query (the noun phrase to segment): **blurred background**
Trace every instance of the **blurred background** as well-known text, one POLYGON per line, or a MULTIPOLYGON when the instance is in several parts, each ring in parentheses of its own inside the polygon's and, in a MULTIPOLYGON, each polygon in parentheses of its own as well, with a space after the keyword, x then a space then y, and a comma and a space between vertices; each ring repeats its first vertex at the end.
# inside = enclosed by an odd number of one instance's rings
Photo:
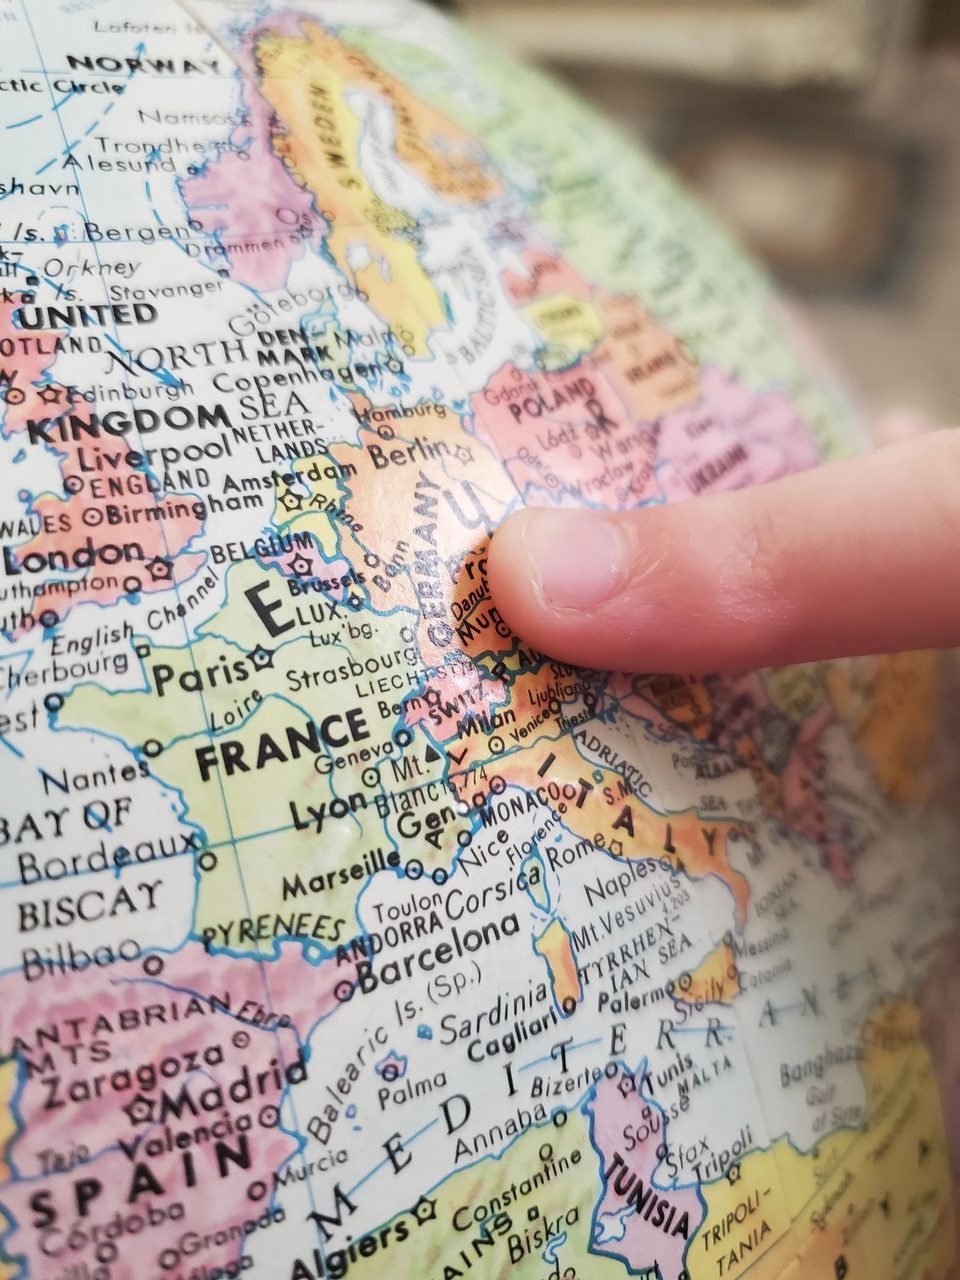
POLYGON ((687 180, 806 307, 836 363, 849 372, 871 409, 911 406, 945 424, 960 423, 960 0, 450 0, 444 5, 514 51, 551 69, 659 152, 687 180))

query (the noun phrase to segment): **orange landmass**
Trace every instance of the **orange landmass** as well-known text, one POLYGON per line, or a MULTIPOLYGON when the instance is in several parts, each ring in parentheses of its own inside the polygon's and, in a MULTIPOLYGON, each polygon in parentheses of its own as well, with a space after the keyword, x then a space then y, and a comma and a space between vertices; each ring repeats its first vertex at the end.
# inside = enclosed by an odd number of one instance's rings
POLYGON ((739 822, 704 820, 694 809, 661 814, 636 798, 618 774, 598 767, 581 757, 571 737, 542 737, 502 754, 487 768, 487 776, 449 779, 458 790, 495 801, 506 784, 536 797, 540 803, 555 810, 571 831, 615 855, 626 859, 659 858, 695 879, 711 875, 718 877, 729 889, 735 900, 735 918, 739 928, 745 922, 749 893, 748 881, 728 862, 727 841, 732 833, 746 834, 746 827, 739 822))
POLYGON ((315 22, 290 20, 270 25, 256 41, 254 53, 261 92, 277 118, 270 140, 274 151, 299 184, 312 194, 327 226, 326 246, 343 275, 363 291, 374 311, 383 318, 410 355, 425 355, 430 330, 446 326, 446 313, 433 282, 418 260, 420 232, 414 215, 386 203, 371 187, 361 162, 362 123, 348 99, 352 89, 372 90, 391 104, 396 128, 395 145, 399 158, 435 192, 454 203, 472 205, 499 191, 500 181, 487 172, 475 142, 453 122, 417 98, 401 82, 379 68, 358 51, 345 46, 315 22))
MULTIPOLYGON (((476 559, 475 544, 501 521, 516 493, 489 450, 463 431, 460 418, 441 404, 424 404, 402 433, 361 421, 356 443, 332 443, 329 458, 357 469, 354 474, 336 479, 306 480, 312 493, 295 512, 287 511, 278 503, 276 523, 314 533, 323 546, 335 529, 340 552, 363 579, 372 610, 408 609, 416 614, 420 652, 426 667, 443 666, 448 656, 462 652, 458 641, 463 612, 470 614, 472 628, 482 634, 475 651, 513 643, 513 637, 489 600, 480 574, 470 583, 460 569, 468 559, 476 559), (462 603, 472 590, 483 600, 481 620, 479 605, 462 603), (375 557, 372 569, 367 554, 375 557)), ((304 478, 312 471, 309 458, 294 467, 304 478)), ((358 396, 353 401, 361 414, 367 401, 358 396)))
POLYGON ((923 803, 931 788, 931 754, 938 727, 943 657, 938 653, 926 651, 888 655, 833 665, 826 674, 827 689, 835 711, 869 765, 882 791, 898 803, 923 803))
POLYGON ((615 674, 608 683, 608 694, 616 699, 622 709, 635 717, 648 721, 657 736, 667 740, 683 735, 698 741, 708 740, 714 731, 713 707, 710 692, 702 680, 695 676, 675 675, 641 675, 615 674))
POLYGON ((414 95, 407 85, 370 60, 360 50, 347 46, 314 22, 306 21, 301 26, 310 62, 326 68, 346 85, 372 89, 389 102, 393 110, 396 128, 395 147, 401 161, 421 177, 433 191, 450 200, 469 206, 485 201, 502 192, 502 180, 484 164, 483 153, 475 138, 434 107, 414 95))
POLYGON ((728 1003, 740 994, 741 986, 736 961, 729 941, 723 940, 703 958, 696 968, 685 975, 673 992, 673 998, 695 1004, 710 1003, 728 1003))
POLYGON ((700 397, 697 366, 692 354, 682 341, 666 331, 630 297, 597 291, 593 300, 605 324, 606 336, 596 351, 597 364, 634 419, 653 422, 669 411, 696 405, 700 397))

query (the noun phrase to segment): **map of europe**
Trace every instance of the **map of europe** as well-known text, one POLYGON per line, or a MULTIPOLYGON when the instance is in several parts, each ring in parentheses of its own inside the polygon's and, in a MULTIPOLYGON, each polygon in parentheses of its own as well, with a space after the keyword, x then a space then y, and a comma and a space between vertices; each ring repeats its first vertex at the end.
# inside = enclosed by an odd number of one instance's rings
POLYGON ((928 652, 725 676, 593 673, 552 661, 512 634, 487 590, 486 546, 502 518, 525 505, 636 508, 762 483, 867 447, 865 425, 765 278, 651 158, 557 84, 408 0, 313 0, 289 9, 247 0, 3 0, 0 15, 0 852, 0 1280, 375 1280, 625 1280, 918 1280, 949 1275, 955 1241, 951 1160, 960 1059, 951 1021, 960 975, 947 659, 928 652))

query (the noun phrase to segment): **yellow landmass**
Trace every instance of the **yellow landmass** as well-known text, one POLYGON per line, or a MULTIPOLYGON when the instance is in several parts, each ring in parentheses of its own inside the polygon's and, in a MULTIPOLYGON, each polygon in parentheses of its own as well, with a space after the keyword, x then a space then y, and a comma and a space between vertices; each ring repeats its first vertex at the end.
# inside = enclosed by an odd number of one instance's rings
POLYGON ((553 349, 557 357, 557 366, 568 364, 593 349, 604 335, 603 323, 595 308, 587 300, 560 293, 541 297, 521 308, 520 312, 539 333, 547 347, 553 349))
POLYGON ((417 258, 417 223, 409 213, 386 204, 372 189, 361 166, 359 152, 361 124, 346 97, 355 88, 372 90, 389 101, 396 124, 396 149, 399 159, 438 194, 465 205, 489 198, 501 184, 484 169, 481 154, 472 138, 434 108, 419 101, 401 82, 378 67, 357 50, 347 48, 315 22, 304 21, 297 36, 268 32, 256 44, 261 90, 280 121, 271 143, 296 180, 312 193, 330 228, 325 244, 342 272, 369 295, 370 305, 402 339, 410 354, 425 355, 430 330, 446 323, 441 299, 417 258))
POLYGON ((5 1159, 8 1145, 17 1132, 17 1125, 10 1104, 15 1094, 17 1086, 18 1064, 14 1059, 0 1064, 0 1184, 10 1176, 10 1169, 5 1159))
POLYGON ((868 762, 880 786, 894 800, 901 803, 922 803, 929 793, 931 751, 938 728, 942 666, 942 655, 926 651, 882 656, 831 665, 826 675, 828 692, 839 718, 844 722, 855 743, 868 762))
MULTIPOLYGON (((207 726, 214 735, 239 729, 267 696, 289 692, 276 658, 257 657, 256 640, 263 632, 248 626, 246 646, 223 637, 198 635, 189 646, 157 647, 142 635, 135 639, 141 650, 150 649, 139 661, 146 688, 126 691, 111 698, 126 729, 125 739, 138 747, 146 737, 167 745, 176 739, 207 735, 207 726), (139 726, 139 736, 133 733, 134 726, 139 726)), ((79 688, 71 705, 72 718, 77 719, 84 709, 93 706, 102 695, 93 685, 79 688)), ((309 641, 303 638, 284 647, 283 659, 288 665, 311 661, 309 641)))
POLYGON ((426 760, 426 742, 413 739, 393 710, 394 700, 356 691, 366 661, 403 653, 400 618, 350 614, 351 623, 367 628, 347 643, 342 622, 318 623, 314 631, 304 598, 291 598, 282 579, 247 561, 229 572, 227 601, 189 648, 151 648, 141 660, 144 688, 111 694, 90 684, 70 694, 59 716, 63 725, 104 726, 139 752, 148 738, 150 772, 184 796, 187 820, 202 829, 195 930, 217 945, 268 953, 274 949, 273 916, 283 916, 282 936, 312 937, 324 946, 351 936, 357 893, 382 864, 373 851, 399 856, 401 866, 414 857, 429 870, 452 865, 460 827, 451 793, 442 785, 444 758, 426 760), (382 800, 383 795, 408 789, 413 782, 431 786, 429 799, 411 812, 382 800), (282 633, 275 641, 268 636, 246 592, 266 583, 256 598, 282 633), (230 637, 239 635, 272 643, 272 649, 242 650, 230 637), (240 920, 261 917, 270 925, 240 927, 240 920), (360 677, 342 665, 350 660, 359 667, 360 677), (218 929, 233 920, 232 934, 218 929))
POLYGON ((396 129, 395 147, 398 156, 407 168, 412 169, 433 191, 451 201, 469 206, 482 202, 502 192, 502 182, 488 162, 475 134, 462 128, 440 110, 417 97, 404 82, 355 47, 346 45, 314 22, 305 21, 301 28, 310 48, 311 57, 326 66, 343 84, 374 91, 392 105, 396 129))
MULTIPOLYGON (((546 1280, 551 1275, 567 1280, 624 1280, 624 1262, 590 1250, 593 1211, 601 1188, 596 1155, 591 1146, 587 1121, 579 1109, 570 1109, 560 1127, 548 1122, 530 1128, 499 1156, 479 1160, 449 1177, 429 1192, 414 1213, 414 1204, 391 1222, 404 1221, 410 1230, 406 1242, 397 1246, 394 1267, 402 1274, 415 1274, 427 1280, 474 1276, 485 1279, 510 1276, 510 1280, 546 1280), (566 1236, 555 1244, 556 1265, 543 1261, 548 1235, 566 1236)), ((349 1263, 351 1280, 382 1280, 385 1264, 376 1255, 349 1263)))
POLYGON ((748 1271, 753 1280, 778 1280, 792 1274, 804 1280, 835 1280, 842 1275, 907 1279, 946 1276, 953 1252, 952 1187, 940 1104, 929 1056, 919 1036, 919 1012, 913 1004, 893 1002, 881 1007, 865 1028, 862 1067, 867 1086, 867 1126, 835 1132, 806 1153, 797 1150, 786 1138, 741 1160, 736 1180, 721 1179, 700 1188, 707 1205, 707 1218, 691 1245, 687 1265, 693 1280, 732 1280, 748 1271))
POLYGON ((534 949, 546 962, 550 976, 552 991, 556 1003, 563 1012, 569 1014, 581 1000, 582 990, 570 936, 562 921, 554 919, 534 942, 534 949))

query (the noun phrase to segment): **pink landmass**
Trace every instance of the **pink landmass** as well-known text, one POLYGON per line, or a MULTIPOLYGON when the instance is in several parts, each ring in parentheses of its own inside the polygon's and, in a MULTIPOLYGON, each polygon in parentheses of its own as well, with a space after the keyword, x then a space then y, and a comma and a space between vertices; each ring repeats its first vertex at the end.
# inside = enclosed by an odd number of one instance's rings
MULTIPOLYGON (((51 443, 42 440, 25 443, 25 449, 47 448, 56 451, 63 480, 63 493, 42 493, 25 512, 41 522, 41 529, 30 541, 6 548, 4 570, 8 576, 16 574, 35 587, 30 611, 34 624, 53 625, 79 604, 93 602, 108 607, 132 591, 152 593, 167 590, 191 577, 205 562, 205 553, 181 553, 204 528, 194 495, 150 489, 146 473, 130 465, 127 454, 138 447, 136 436, 87 436, 82 431, 95 407, 57 383, 44 380, 56 356, 31 352, 22 358, 4 420, 4 436, 25 432, 31 420, 43 424, 51 443), (62 415, 69 438, 61 441, 57 421, 62 415)), ((13 323, 13 306, 0 307, 0 335, 14 336, 20 332, 13 323)), ((31 331, 37 345, 49 352, 63 331, 31 331)))
MULTIPOLYGON (((53 349, 56 342, 66 336, 66 330, 31 330, 26 351, 17 350, 15 368, 12 360, 5 365, 0 365, 1 388, 4 393, 3 435, 7 436, 24 428, 29 419, 43 418, 64 410, 63 391, 58 388, 52 390, 44 384, 44 377, 56 359, 53 349)), ((19 304, 0 302, 0 336, 16 345, 18 338, 25 336, 25 331, 16 326, 13 318, 19 304)))
POLYGON ((166 956, 157 974, 158 956, 135 966, 117 965, 43 979, 42 1003, 20 975, 7 975, 0 998, 0 1052, 21 1062, 21 1081, 14 1102, 17 1131, 5 1154, 11 1177, 2 1191, 3 1206, 14 1224, 3 1241, 7 1254, 24 1257, 29 1274, 47 1274, 53 1234, 79 1222, 85 1233, 70 1251, 70 1264, 96 1275, 106 1224, 119 1217, 139 1220, 115 1240, 120 1253, 109 1264, 113 1280, 137 1280, 160 1271, 186 1230, 210 1237, 197 1260, 212 1269, 236 1262, 243 1250, 239 1228, 262 1217, 273 1199, 273 1174, 299 1150, 298 1139, 280 1127, 280 1103, 310 1074, 311 1065, 301 1048, 315 1024, 337 1008, 336 986, 345 980, 344 968, 329 960, 315 967, 305 961, 299 947, 285 946, 270 964, 207 954, 197 942, 166 956), (38 1208, 37 1193, 57 1218, 52 1224, 38 1208), (70 1166, 70 1152, 83 1156, 70 1166))
POLYGON ((709 365, 700 374, 700 401, 696 406, 672 411, 661 418, 659 481, 668 500, 747 487, 815 466, 818 460, 810 430, 780 392, 758 394, 747 391, 732 377, 709 365))
POLYGON ((570 505, 584 502, 611 507, 632 507, 650 500, 677 500, 761 483, 816 465, 817 457, 810 431, 780 393, 753 394, 713 366, 701 373, 697 404, 669 410, 653 421, 634 420, 621 395, 623 379, 607 354, 558 372, 526 372, 507 364, 471 402, 476 431, 502 460, 518 487, 534 502, 570 505))
MULTIPOLYGON (((243 117, 231 132, 227 147, 195 176, 181 182, 181 197, 200 228, 218 242, 213 261, 233 279, 261 292, 282 288, 292 263, 302 258, 308 246, 318 248, 326 228, 314 209, 311 195, 297 184, 272 149, 270 140, 276 123, 270 106, 245 76, 243 92, 243 117)), ((251 52, 257 38, 254 33, 247 40, 239 57, 256 73, 251 52)))
MULTIPOLYGON (((134 469, 124 459, 134 444, 119 438, 107 445, 102 439, 81 437, 81 441, 55 442, 64 481, 64 495, 42 494, 32 505, 32 513, 44 522, 35 538, 10 550, 10 558, 27 576, 33 563, 49 581, 37 584, 31 611, 36 621, 47 611, 55 622, 79 604, 93 602, 110 606, 132 592, 150 593, 167 590, 191 577, 205 563, 205 553, 183 552, 193 538, 203 532, 202 504, 192 495, 167 491, 155 493, 148 487, 146 473, 134 469), (119 486, 119 494, 107 484, 119 486)), ((82 419, 90 409, 86 404, 71 406, 70 414, 82 419)))
POLYGON ((352 592, 357 592, 363 599, 363 587, 352 584, 352 566, 343 556, 327 561, 319 554, 316 546, 312 543, 275 555, 267 554, 258 557, 258 561, 266 568, 275 570, 286 578, 300 582, 309 599, 316 598, 313 583, 326 581, 330 586, 321 592, 320 598, 331 599, 339 604, 346 601, 352 592))
POLYGON ((481 684, 476 673, 462 666, 437 669, 418 697, 406 699, 404 723, 411 728, 421 727, 438 741, 446 741, 456 737, 458 724, 466 717, 490 715, 495 708, 505 705, 509 699, 509 692, 504 682, 497 678, 485 678, 481 684))
POLYGON ((590 357, 563 371, 523 371, 511 363, 504 366, 471 402, 475 431, 503 463, 517 487, 535 505, 602 505, 612 507, 631 507, 658 494, 653 469, 657 450, 658 428, 635 423, 611 386, 604 362, 590 357))
POLYGON ((753 393, 716 367, 697 366, 690 351, 630 297, 591 288, 562 257, 529 246, 520 255, 525 272, 505 271, 504 287, 517 305, 554 296, 574 296, 592 305, 602 321, 604 336, 592 351, 567 369, 545 372, 505 365, 471 401, 476 433, 490 445, 530 503, 569 505, 580 503, 628 508, 649 501, 675 500, 764 482, 817 464, 817 456, 811 432, 781 392, 753 393))
POLYGON ((654 1178, 661 1159, 659 1150, 666 1141, 666 1116, 622 1069, 615 1077, 602 1079, 592 1100, 587 1104, 593 1144, 600 1156, 603 1190, 594 1214, 593 1252, 624 1259, 633 1273, 657 1269, 662 1280, 679 1280, 686 1275, 685 1262, 687 1247, 702 1222, 706 1208, 697 1190, 689 1187, 671 1188, 658 1186, 654 1178), (627 1125, 632 1125, 636 1134, 649 1134, 628 1152, 622 1138, 627 1125))
POLYGON ((406 1057, 392 1050, 376 1064, 376 1071, 381 1077, 388 1078, 392 1081, 403 1078, 406 1074, 408 1062, 406 1057))
POLYGON ((510 271, 504 273, 502 279, 506 290, 515 304, 521 305, 551 294, 564 294, 587 299, 590 291, 589 285, 565 259, 544 251, 528 248, 522 255, 523 264, 527 269, 527 274, 523 275, 510 271))

